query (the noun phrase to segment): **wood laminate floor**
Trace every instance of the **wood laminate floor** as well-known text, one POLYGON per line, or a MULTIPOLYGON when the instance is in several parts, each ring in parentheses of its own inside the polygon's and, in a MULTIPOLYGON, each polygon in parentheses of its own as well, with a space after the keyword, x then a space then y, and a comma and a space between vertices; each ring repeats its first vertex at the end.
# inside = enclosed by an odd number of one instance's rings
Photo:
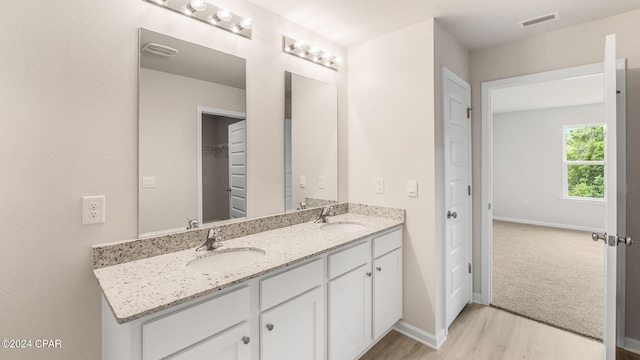
POLYGON ((383 338, 379 343, 363 356, 360 360, 520 360, 603 360, 603 348, 600 342, 513 314, 496 308, 474 304, 469 304, 449 328, 449 332, 446 342, 438 352, 403 335, 393 331, 383 338))

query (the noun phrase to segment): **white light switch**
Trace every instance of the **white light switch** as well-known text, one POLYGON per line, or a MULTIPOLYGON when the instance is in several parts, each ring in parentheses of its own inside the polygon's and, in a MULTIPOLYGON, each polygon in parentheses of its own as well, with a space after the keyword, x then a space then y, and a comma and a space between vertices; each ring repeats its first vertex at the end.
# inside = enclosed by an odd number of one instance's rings
POLYGON ((375 181, 376 193, 379 194, 383 194, 384 192, 384 179, 382 178, 376 178, 375 181))
POLYGON ((319 176, 318 184, 318 188, 321 189, 325 189, 325 176, 319 176))
POLYGON ((410 197, 417 197, 418 195, 418 185, 417 180, 408 180, 407 185, 407 195, 410 197))
POLYGON ((299 178, 299 187, 301 188, 305 188, 306 186, 306 176, 302 175, 300 175, 299 178))
POLYGON ((143 176, 142 181, 142 187, 145 188, 155 188, 156 186, 156 180, 155 176, 143 176))

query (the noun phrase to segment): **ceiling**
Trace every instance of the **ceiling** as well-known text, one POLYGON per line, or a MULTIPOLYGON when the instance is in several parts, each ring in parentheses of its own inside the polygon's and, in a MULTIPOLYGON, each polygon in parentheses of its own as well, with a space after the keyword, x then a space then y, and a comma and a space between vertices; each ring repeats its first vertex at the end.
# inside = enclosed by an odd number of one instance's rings
POLYGON ((480 49, 544 32, 617 14, 640 8, 640 0, 536 0, 532 1, 516 0, 249 0, 252 2, 291 21, 311 30, 347 47, 434 17, 466 47, 470 50, 480 49), (561 19, 551 22, 537 25, 522 30, 517 22, 548 14, 559 11, 561 19))
POLYGON ((492 109, 494 113, 532 110, 601 103, 604 103, 604 78, 603 74, 595 74, 597 75, 584 76, 572 78, 547 81, 524 85, 512 86, 495 90, 491 93, 492 103, 492 109))
POLYGON ((140 40, 140 48, 149 43, 161 44, 179 51, 174 57, 164 57, 141 51, 140 56, 140 67, 215 83, 240 89, 245 89, 246 72, 244 59, 205 47, 148 30, 142 28, 140 40), (224 69, 224 71, 211 71, 216 69, 224 69))

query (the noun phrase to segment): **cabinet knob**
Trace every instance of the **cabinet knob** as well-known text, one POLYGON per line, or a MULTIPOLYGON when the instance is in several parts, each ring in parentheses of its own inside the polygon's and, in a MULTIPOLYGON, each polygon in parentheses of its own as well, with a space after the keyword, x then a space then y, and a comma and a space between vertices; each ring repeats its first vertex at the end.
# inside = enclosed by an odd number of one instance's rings
POLYGON ((274 325, 270 323, 266 324, 266 327, 268 331, 272 331, 274 329, 274 325))
POLYGON ((370 276, 371 278, 372 274, 371 272, 367 272, 366 274, 369 278, 370 276))
POLYGON ((250 340, 251 339, 247 336, 243 336, 242 338, 242 342, 245 344, 249 344, 250 340))
POLYGON ((381 267, 376 267, 376 270, 380 272, 382 269, 381 267))

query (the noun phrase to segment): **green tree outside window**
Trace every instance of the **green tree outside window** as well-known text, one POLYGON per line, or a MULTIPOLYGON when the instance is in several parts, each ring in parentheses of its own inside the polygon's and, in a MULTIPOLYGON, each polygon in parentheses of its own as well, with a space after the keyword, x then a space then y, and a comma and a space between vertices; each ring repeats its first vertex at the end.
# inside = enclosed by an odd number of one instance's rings
POLYGON ((565 129, 565 140, 567 175, 567 185, 568 195, 571 197, 603 199, 605 190, 604 163, 604 126, 597 126, 569 127, 565 129))

